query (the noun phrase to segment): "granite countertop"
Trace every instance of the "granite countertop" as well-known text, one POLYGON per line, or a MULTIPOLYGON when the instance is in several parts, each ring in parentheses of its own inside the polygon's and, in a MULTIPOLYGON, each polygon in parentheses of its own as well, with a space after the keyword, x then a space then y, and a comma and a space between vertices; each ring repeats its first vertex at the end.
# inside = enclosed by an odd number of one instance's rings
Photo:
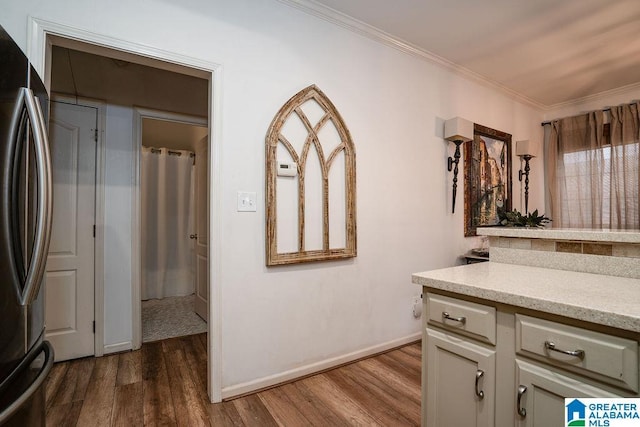
POLYGON ((423 286, 510 305, 563 316, 616 328, 640 333, 640 280, 620 277, 499 263, 492 261, 412 274, 412 282, 423 286))
POLYGON ((640 243, 640 230, 612 230, 580 229, 544 228, 504 227, 485 227, 477 229, 477 234, 486 236, 505 237, 528 238, 563 240, 607 242, 624 243, 640 243))

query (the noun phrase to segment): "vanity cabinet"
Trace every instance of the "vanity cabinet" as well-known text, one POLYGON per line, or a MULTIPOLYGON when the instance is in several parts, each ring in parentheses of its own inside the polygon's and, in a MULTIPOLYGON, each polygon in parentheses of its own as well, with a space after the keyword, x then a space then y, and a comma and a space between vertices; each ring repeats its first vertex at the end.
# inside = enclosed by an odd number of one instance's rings
POLYGON ((545 314, 498 304, 451 294, 446 294, 424 287, 425 317, 423 327, 423 383, 422 424, 427 427, 512 425, 520 427, 539 427, 557 425, 564 419, 564 399, 572 397, 637 397, 639 389, 638 354, 638 340, 583 328, 576 322, 572 325, 547 318, 545 314))

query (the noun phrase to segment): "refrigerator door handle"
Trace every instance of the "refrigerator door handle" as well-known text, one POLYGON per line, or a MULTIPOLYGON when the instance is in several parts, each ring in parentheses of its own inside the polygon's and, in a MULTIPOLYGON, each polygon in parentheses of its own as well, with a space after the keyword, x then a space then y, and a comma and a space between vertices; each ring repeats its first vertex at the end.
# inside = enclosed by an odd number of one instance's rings
POLYGON ((26 390, 14 401, 5 409, 0 414, 0 425, 3 424, 13 416, 15 412, 21 408, 24 403, 28 401, 37 390, 42 387, 53 365, 54 359, 54 351, 51 345, 48 341, 44 341, 26 356, 14 372, 22 371, 28 367, 38 355, 44 351, 45 355, 45 360, 36 377, 26 390))
POLYGON ((35 143, 34 150, 36 165, 37 195, 37 207, 36 226, 33 249, 33 256, 27 271, 24 290, 21 297, 21 304, 26 306, 32 303, 38 295, 45 269, 48 254, 51 231, 52 213, 52 189, 51 162, 46 128, 42 112, 38 102, 32 91, 27 88, 22 88, 24 102, 28 115, 35 143))

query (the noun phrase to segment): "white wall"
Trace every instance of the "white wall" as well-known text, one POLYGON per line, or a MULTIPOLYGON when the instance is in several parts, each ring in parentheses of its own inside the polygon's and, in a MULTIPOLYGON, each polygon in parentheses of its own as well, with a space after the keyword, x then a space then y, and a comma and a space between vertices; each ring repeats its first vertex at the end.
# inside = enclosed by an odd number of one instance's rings
POLYGON ((104 318, 105 326, 104 341, 105 353, 132 348, 132 337, 131 262, 132 248, 131 242, 132 224, 131 218, 132 200, 131 186, 133 165, 132 158, 133 114, 132 108, 127 106, 106 105, 106 127, 104 137, 106 151, 105 162, 105 171, 104 238, 105 242, 104 261, 104 297, 105 303, 104 318))
MULTIPOLYGON (((451 216, 451 174, 446 172, 446 157, 454 152, 442 139, 443 120, 457 116, 513 134, 513 140, 542 138, 542 113, 434 65, 300 12, 274 0, 205 0, 128 2, 123 0, 47 2, 32 0, 2 0, 1 23, 24 49, 26 45, 28 15, 224 65, 222 124, 222 243, 221 266, 223 387, 232 393, 235 386, 420 333, 420 322, 411 316, 411 298, 421 290, 410 282, 410 273, 453 265, 464 251, 479 244, 477 239, 463 239, 463 190, 459 187, 456 214, 451 216), (289 97, 313 82, 334 102, 349 128, 356 146, 358 258, 345 261, 265 268, 263 202, 256 213, 236 213, 236 191, 256 191, 263 198, 264 180, 264 135, 274 115, 289 97)), ((119 313, 107 319, 106 341, 113 344, 130 337, 128 274, 130 247, 122 238, 131 229, 125 214, 129 211, 126 141, 127 125, 123 123, 109 122, 107 143, 113 145, 108 155, 122 163, 122 174, 107 174, 108 195, 119 201, 117 206, 108 206, 107 222, 121 228, 107 242, 106 311, 119 313)), ((533 161, 531 207, 542 205, 542 162, 533 161)), ((518 162, 514 157, 514 207, 519 207, 518 162)))

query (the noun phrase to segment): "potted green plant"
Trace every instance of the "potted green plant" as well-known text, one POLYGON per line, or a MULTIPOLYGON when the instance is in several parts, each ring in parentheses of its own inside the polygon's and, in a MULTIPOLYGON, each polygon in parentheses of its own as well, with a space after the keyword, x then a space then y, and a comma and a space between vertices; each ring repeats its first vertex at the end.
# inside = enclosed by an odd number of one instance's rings
POLYGON ((552 220, 543 214, 538 216, 538 209, 533 212, 523 215, 515 209, 512 211, 508 211, 498 212, 499 222, 500 225, 508 227, 543 227, 548 224, 552 220))

